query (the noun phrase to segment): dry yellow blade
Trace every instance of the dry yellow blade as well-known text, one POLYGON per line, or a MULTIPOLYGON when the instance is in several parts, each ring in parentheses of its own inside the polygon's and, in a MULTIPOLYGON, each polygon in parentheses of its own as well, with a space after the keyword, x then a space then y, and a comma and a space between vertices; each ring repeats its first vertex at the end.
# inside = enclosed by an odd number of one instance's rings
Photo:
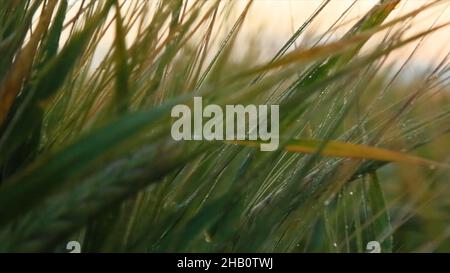
POLYGON ((23 81, 30 76, 29 73, 31 67, 41 39, 50 24, 53 13, 58 1, 52 0, 48 4, 42 13, 36 28, 30 38, 28 43, 18 54, 11 68, 0 86, 0 126, 4 123, 16 97, 20 92, 23 81))
MULTIPOLYGON (((328 141, 320 152, 321 155, 331 157, 337 157, 372 160, 420 165, 431 167, 435 167, 450 168, 450 166, 446 164, 437 162, 416 156, 404 153, 381 148, 373 147, 364 145, 345 142, 336 141, 328 141)), ((307 139, 301 139, 297 140, 291 140, 283 149, 290 152, 311 154, 316 153, 323 143, 323 140, 307 139)), ((258 147, 262 142, 254 141, 232 141, 232 143, 251 147, 258 147)))

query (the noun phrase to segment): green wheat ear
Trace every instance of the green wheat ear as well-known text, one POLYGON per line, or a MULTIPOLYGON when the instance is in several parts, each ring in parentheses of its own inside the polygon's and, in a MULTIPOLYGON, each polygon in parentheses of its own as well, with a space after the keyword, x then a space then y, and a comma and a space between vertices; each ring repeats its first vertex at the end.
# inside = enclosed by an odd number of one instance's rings
MULTIPOLYGON (((251 42, 264 38, 257 32, 245 37, 245 29, 258 11, 259 2, 212 1, 27 0, 6 2, 0 6, 0 179, 0 252, 66 252, 67 242, 78 241, 82 250, 92 252, 366 252, 367 242, 378 241, 383 252, 408 251, 450 251, 445 221, 449 211, 446 205, 450 121, 448 68, 450 64, 450 51, 415 78, 400 78, 413 64, 414 58, 435 33, 449 33, 446 1, 431 1, 399 15, 406 0, 383 0, 355 20, 350 18, 359 3, 350 1, 342 13, 324 33, 314 27, 335 2, 325 0, 306 18, 273 56, 262 56, 263 62, 255 58, 256 52, 272 41, 251 42), (205 102, 222 106, 229 104, 280 104, 280 148, 272 152, 258 152, 259 141, 174 141, 170 135, 172 106, 189 103, 193 96, 202 96, 205 102), (399 66, 388 66, 393 54, 410 46, 415 48, 406 59, 397 60, 399 66), (437 18, 425 29, 417 29, 418 17, 429 14, 437 18), (253 50, 243 53, 242 41, 253 50)), ((294 11, 292 21, 298 21, 294 11)))

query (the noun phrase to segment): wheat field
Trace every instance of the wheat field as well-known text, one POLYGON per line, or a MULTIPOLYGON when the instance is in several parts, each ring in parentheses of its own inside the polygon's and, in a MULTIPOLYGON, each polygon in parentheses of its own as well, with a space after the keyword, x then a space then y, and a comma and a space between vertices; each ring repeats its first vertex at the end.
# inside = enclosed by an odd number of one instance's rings
MULTIPOLYGON (((402 13, 397 12, 408 0, 365 1, 357 16, 353 14, 359 1, 345 1, 335 18, 322 21, 338 1, 320 0, 310 12, 300 11, 297 1, 289 14, 277 14, 293 24, 288 39, 263 34, 250 18, 259 15, 258 5, 270 8, 276 1, 127 0, 13 0, 0 2, 0 252, 67 252, 67 242, 78 241, 82 252, 368 252, 368 242, 379 242, 380 252, 450 252, 450 246, 450 156, 450 46, 436 38, 448 39, 450 32, 449 1, 422 1, 402 13), (262 151, 256 147, 264 141, 247 139, 177 140, 170 135, 174 120, 171 111, 179 104, 190 106, 199 96, 205 105, 279 105, 277 148, 272 151, 262 151), (428 63, 419 62, 427 56, 436 56, 428 63)), ((277 18, 262 17, 262 21, 276 29, 277 18)))

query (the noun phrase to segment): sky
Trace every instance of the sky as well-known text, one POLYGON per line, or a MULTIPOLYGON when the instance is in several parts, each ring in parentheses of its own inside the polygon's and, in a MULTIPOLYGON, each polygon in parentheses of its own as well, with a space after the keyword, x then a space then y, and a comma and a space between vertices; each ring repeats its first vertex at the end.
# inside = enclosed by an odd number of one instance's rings
MULTIPOLYGON (((322 0, 255 0, 247 17, 243 28, 237 40, 238 50, 235 50, 235 58, 241 58, 240 54, 254 50, 259 52, 257 60, 262 62, 271 58, 291 36, 297 28, 301 26, 320 5, 322 0)), ((423 42, 420 48, 415 54, 408 69, 414 70, 418 67, 424 67, 437 64, 450 50, 450 27, 446 27, 427 37, 423 42)), ((297 46, 302 43, 313 40, 318 37, 330 27, 341 14, 351 6, 354 0, 332 0, 330 2, 296 43, 297 46)), ((433 24, 438 25, 450 21, 450 0, 441 0, 442 3, 422 13, 413 19, 411 29, 406 32, 406 37, 427 29, 433 24)), ((380 1, 377 0, 357 0, 343 20, 345 24, 336 31, 336 36, 329 39, 339 37, 369 10, 380 1)), ((391 14, 387 20, 391 19, 411 11, 429 2, 425 0, 403 0, 391 14)), ((221 35, 225 36, 246 4, 248 0, 222 0, 226 1, 234 1, 235 5, 231 13, 226 15, 228 24, 221 31, 221 35)), ((394 52, 390 58, 388 63, 406 59, 415 46, 414 43, 394 52)), ((99 61, 108 49, 115 33, 111 32, 105 36, 105 42, 98 50, 97 58, 99 61)), ((376 44, 377 39, 384 37, 382 33, 371 39, 366 48, 376 44)), ((82 0, 70 0, 70 3, 80 3, 82 0)), ((129 3, 136 0, 124 0, 129 3)), ((133 37, 132 30, 128 37, 133 37)), ((156 0, 147 0, 156 3, 156 0)))
MULTIPOLYGON (((322 1, 312 0, 256 0, 249 14, 246 27, 243 31, 243 37, 248 37, 256 33, 261 37, 259 42, 263 45, 264 51, 261 55, 273 55, 300 25, 301 26, 320 5, 322 1)), ((450 26, 427 37, 414 57, 414 62, 423 65, 434 64, 440 61, 445 54, 450 50, 450 26)), ((350 0, 332 0, 308 30, 306 36, 315 37, 327 30, 334 22, 354 1, 350 0)), ((428 10, 413 20, 413 26, 406 36, 426 30, 433 24, 438 25, 443 23, 450 22, 450 0, 443 0, 441 4, 428 10)), ((344 20, 349 23, 337 31, 337 38, 341 35, 358 19, 379 2, 375 0, 358 0, 344 20)), ((387 20, 400 16, 430 2, 422 0, 403 0, 392 13, 387 20)), ((413 44, 395 52, 392 60, 405 59, 414 48, 413 44)), ((242 10, 245 1, 241 1, 236 10, 242 10)), ((371 41, 374 45, 377 39, 381 39, 384 35, 379 35, 371 41)), ((305 37, 303 34, 300 41, 305 37)))

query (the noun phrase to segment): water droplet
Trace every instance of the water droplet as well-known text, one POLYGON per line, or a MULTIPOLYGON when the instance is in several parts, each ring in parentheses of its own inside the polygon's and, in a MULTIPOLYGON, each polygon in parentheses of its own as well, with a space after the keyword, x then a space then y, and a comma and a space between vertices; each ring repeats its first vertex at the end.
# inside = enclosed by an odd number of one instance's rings
POLYGON ((351 195, 353 195, 353 192, 351 191, 348 193, 351 195))
POLYGON ((337 243, 335 242, 334 241, 333 245, 336 249, 337 247, 337 243))

